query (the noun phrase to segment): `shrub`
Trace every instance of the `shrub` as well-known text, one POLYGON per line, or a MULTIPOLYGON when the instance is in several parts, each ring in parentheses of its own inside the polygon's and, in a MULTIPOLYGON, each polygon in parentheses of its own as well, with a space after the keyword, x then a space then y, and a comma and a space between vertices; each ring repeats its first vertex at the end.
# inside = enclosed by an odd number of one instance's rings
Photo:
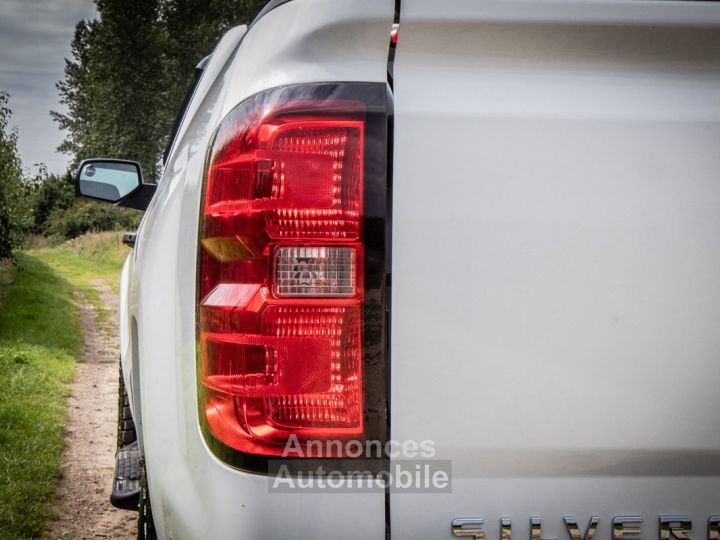
POLYGON ((27 199, 27 187, 23 180, 21 161, 17 152, 17 133, 7 128, 11 112, 7 105, 9 97, 6 92, 0 92, 0 259, 12 256, 13 249, 21 244, 32 225, 32 219, 27 199))
POLYGON ((76 238, 88 232, 107 231, 124 229, 135 230, 140 222, 141 214, 132 210, 124 209, 105 204, 90 201, 76 200, 74 204, 67 208, 56 208, 51 211, 45 224, 43 232, 48 235, 66 239, 76 238))
POLYGON ((44 232, 48 220, 54 209, 64 210, 73 206, 76 202, 75 190, 70 172, 61 177, 54 175, 48 175, 41 170, 37 177, 33 180, 33 191, 32 204, 34 224, 33 229, 35 233, 40 233, 44 232))

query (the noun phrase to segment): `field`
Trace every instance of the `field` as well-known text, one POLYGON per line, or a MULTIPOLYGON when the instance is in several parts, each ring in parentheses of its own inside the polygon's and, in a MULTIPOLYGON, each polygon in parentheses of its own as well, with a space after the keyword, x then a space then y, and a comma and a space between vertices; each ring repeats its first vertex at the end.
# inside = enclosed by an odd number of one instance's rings
POLYGON ((78 291, 95 306, 100 317, 105 313, 98 294, 91 284, 97 278, 104 280, 116 289, 120 268, 128 249, 121 245, 119 233, 101 233, 86 236, 58 247, 38 249, 16 253, 16 265, 0 260, 0 538, 40 537, 47 521, 51 516, 50 504, 55 496, 60 475, 68 393, 67 384, 73 380, 83 344, 83 332, 78 313, 78 291))

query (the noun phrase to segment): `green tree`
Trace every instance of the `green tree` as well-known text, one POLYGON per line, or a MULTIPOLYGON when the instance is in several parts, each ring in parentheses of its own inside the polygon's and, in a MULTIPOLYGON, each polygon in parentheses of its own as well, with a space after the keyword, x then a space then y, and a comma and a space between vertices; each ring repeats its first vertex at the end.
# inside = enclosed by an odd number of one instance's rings
POLYGON ((52 113, 60 128, 68 132, 67 139, 58 149, 71 155, 75 167, 83 158, 103 156, 138 160, 142 165, 146 178, 152 182, 157 179, 159 165, 172 125, 192 81, 195 67, 202 58, 210 53, 224 32, 233 26, 250 22, 266 2, 262 0, 96 0, 99 18, 90 22, 79 21, 71 46, 72 60, 66 60, 65 77, 57 86, 61 102, 68 108, 66 113, 52 113))
POLYGON ((66 210, 74 206, 77 201, 72 176, 69 172, 62 176, 47 174, 47 170, 41 169, 32 181, 32 196, 33 232, 43 234, 46 230, 46 225, 52 212, 57 209, 66 210))
POLYGON ((249 24, 267 2, 266 0, 164 0, 159 10, 164 64, 164 79, 163 84, 166 107, 164 114, 164 131, 169 134, 176 116, 193 80, 195 68, 200 61, 211 52, 224 33, 233 27, 242 24, 249 24))
POLYGON ((162 54, 157 23, 159 0, 96 0, 99 19, 88 23, 84 21, 78 23, 72 43, 73 60, 66 60, 65 80, 57 84, 61 102, 67 106, 68 113, 52 113, 62 129, 69 131, 69 139, 58 148, 73 155, 73 165, 88 157, 109 156, 136 160, 141 163, 146 179, 156 181, 158 169, 158 160, 163 144, 163 125, 164 97, 161 92, 163 75, 162 54))
POLYGON ((32 223, 32 218, 27 202, 27 188, 23 181, 22 164, 17 151, 17 133, 7 127, 11 114, 8 104, 9 96, 7 92, 0 91, 0 258, 6 258, 12 256, 12 250, 21 244, 32 223))
POLYGON ((95 94, 92 79, 93 70, 90 54, 90 34, 97 25, 97 21, 87 22, 82 20, 76 25, 71 47, 73 60, 65 59, 65 79, 57 83, 57 87, 61 103, 67 106, 68 112, 64 114, 52 111, 50 113, 61 129, 67 131, 66 139, 58 146, 58 151, 71 155, 74 161, 72 165, 76 166, 82 159, 96 151, 98 135, 90 131, 98 104, 94 102, 95 94))

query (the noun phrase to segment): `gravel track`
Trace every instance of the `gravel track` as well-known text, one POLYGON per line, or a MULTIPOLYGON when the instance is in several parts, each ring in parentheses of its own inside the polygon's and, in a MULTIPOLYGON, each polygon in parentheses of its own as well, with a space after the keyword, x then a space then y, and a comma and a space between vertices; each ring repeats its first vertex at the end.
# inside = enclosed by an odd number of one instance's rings
POLYGON ((93 287, 100 293, 103 303, 111 315, 99 325, 96 310, 79 292, 75 292, 85 333, 85 339, 81 362, 77 364, 77 378, 70 386, 73 395, 69 398, 68 419, 58 500, 55 509, 59 518, 48 525, 48 536, 53 539, 91 539, 98 538, 131 539, 136 537, 137 525, 137 513, 113 508, 109 502, 112 485, 116 444, 118 384, 118 298, 103 280, 94 280, 93 287))

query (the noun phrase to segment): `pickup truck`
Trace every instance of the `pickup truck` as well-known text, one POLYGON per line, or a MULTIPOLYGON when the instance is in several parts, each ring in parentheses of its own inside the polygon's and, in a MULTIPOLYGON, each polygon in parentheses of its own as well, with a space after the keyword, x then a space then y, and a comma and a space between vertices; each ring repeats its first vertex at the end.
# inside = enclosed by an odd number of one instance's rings
POLYGON ((77 177, 78 194, 145 211, 121 276, 121 388, 114 504, 140 509, 139 538, 374 538, 417 539, 718 540, 720 536, 720 3, 661 0, 365 0, 272 0, 251 25, 230 30, 199 68, 196 84, 182 111, 157 185, 143 184, 140 167, 131 161, 98 159, 81 163, 77 177), (372 490, 350 485, 356 463, 375 485, 372 490), (411 487, 395 472, 405 467, 419 473, 411 487), (431 482, 418 478, 432 469, 431 482))

